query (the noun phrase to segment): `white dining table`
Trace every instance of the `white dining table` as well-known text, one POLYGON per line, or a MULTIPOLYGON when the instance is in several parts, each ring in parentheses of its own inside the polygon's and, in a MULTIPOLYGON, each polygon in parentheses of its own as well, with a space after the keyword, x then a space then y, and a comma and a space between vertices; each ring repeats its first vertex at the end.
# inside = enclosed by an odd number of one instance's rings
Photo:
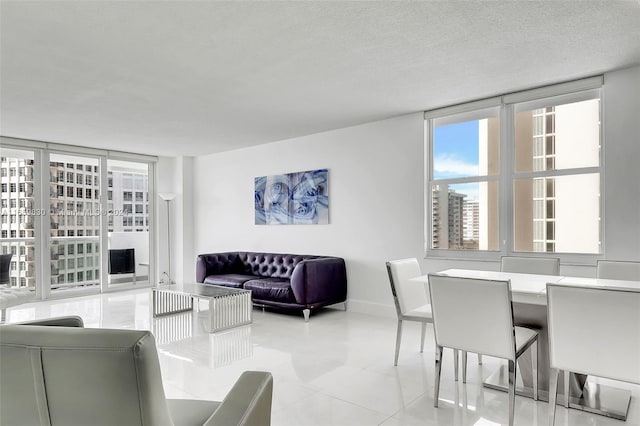
MULTIPOLYGON (((546 283, 560 283, 565 285, 588 286, 596 288, 615 289, 640 292, 640 281, 629 281, 579 277, 557 276, 478 270, 458 269, 448 269, 437 272, 438 274, 468 278, 510 281, 514 313, 514 325, 535 328, 539 333, 538 356, 538 379, 541 399, 548 400, 549 361, 546 303, 546 283)), ((631 395, 630 391, 588 382, 585 376, 572 374, 570 386, 572 396, 570 400, 572 407, 622 420, 626 419, 631 395)), ((530 357, 524 355, 518 363, 522 382, 517 390, 518 394, 531 397, 533 393, 531 388, 532 378, 530 357)), ((484 386, 494 389, 507 391, 507 376, 506 367, 502 367, 485 380, 484 386)), ((424 285, 427 292, 428 274, 411 278, 411 282, 424 285)), ((558 403, 564 403, 563 398, 559 396, 558 403)))

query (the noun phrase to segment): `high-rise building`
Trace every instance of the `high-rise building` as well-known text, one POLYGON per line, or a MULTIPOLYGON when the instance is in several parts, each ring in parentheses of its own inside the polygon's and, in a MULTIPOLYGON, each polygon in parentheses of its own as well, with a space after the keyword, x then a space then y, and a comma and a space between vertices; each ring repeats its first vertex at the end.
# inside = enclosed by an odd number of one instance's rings
POLYGON ((33 181, 34 171, 34 160, 26 158, 0 157, 1 215, 0 236, 3 240, 2 249, 3 254, 13 254, 10 270, 10 286, 15 287, 33 287, 35 283, 35 267, 34 258, 35 252, 34 239, 35 235, 33 211, 34 189, 33 181))
POLYGON ((145 173, 137 173, 130 171, 109 170, 108 173, 108 210, 115 213, 109 216, 108 228, 109 232, 148 232, 149 228, 148 180, 148 175, 145 173))
POLYGON ((463 207, 463 244, 466 249, 478 249, 480 224, 479 221, 479 204, 477 200, 464 200, 463 207))
MULTIPOLYGON (((515 182, 516 209, 515 250, 539 252, 571 252, 598 253, 600 249, 599 218, 599 174, 582 175, 551 177, 536 177, 529 181, 523 180, 515 182)), ((516 116, 516 170, 536 172, 552 171, 599 164, 600 147, 599 138, 600 132, 599 99, 584 101, 519 112, 516 116)))
POLYGON ((96 160, 83 161, 79 158, 56 158, 52 156, 52 160, 65 160, 49 162, 50 204, 50 214, 51 240, 50 251, 51 269, 51 288, 55 289, 82 286, 94 286, 99 284, 100 274, 100 260, 99 239, 101 222, 99 169, 96 160))
POLYGON ((464 247, 464 199, 467 195, 458 193, 448 188, 448 185, 437 185, 433 187, 432 196, 432 208, 433 212, 432 229, 432 243, 434 248, 440 248, 459 249, 464 247))

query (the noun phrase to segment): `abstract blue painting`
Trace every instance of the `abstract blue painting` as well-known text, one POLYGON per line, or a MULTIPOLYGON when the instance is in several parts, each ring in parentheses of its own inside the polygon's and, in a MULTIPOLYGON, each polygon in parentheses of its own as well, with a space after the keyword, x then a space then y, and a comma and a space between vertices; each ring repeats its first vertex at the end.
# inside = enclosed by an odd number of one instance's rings
POLYGON ((328 169, 319 169, 308 171, 268 176, 256 177, 254 181, 255 224, 259 225, 292 224, 329 224, 328 203, 328 169))

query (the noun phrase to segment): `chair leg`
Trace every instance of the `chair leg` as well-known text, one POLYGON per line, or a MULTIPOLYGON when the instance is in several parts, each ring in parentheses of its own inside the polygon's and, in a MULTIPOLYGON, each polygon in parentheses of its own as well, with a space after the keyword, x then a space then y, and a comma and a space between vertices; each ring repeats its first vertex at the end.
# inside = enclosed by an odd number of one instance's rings
POLYGON ((436 408, 438 407, 439 393, 441 374, 441 367, 443 351, 443 347, 436 345, 435 367, 434 384, 434 407, 436 408))
POLYGON ((425 322, 422 323, 421 332, 421 340, 420 353, 423 353, 424 347, 425 338, 426 332, 426 327, 427 323, 425 322))
POLYGON ((398 322, 397 327, 396 346, 395 351, 394 366, 397 366, 398 360, 401 341, 402 335, 402 320, 399 319, 398 322))
POLYGON ((462 351, 462 373, 463 383, 466 383, 467 375, 467 351, 462 351))
POLYGON ((549 408, 548 412, 549 420, 549 426, 554 426, 555 420, 556 407, 557 399, 557 392, 558 378, 559 370, 554 368, 550 369, 549 388, 549 408))
POLYGON ((509 426, 513 426, 514 422, 515 397, 516 375, 516 364, 515 360, 508 360, 508 376, 509 386, 508 390, 509 398, 509 426))
POLYGON ((457 381, 458 381, 459 373, 459 353, 457 349, 455 349, 453 350, 454 358, 454 380, 457 381))
POLYGON ((533 397, 536 402, 538 399, 538 344, 537 339, 530 347, 532 363, 533 385, 533 397))
POLYGON ((482 354, 477 354, 478 361, 478 365, 482 365, 482 354))
POLYGON ((567 369, 564 372, 564 384, 565 408, 569 408, 569 389, 570 373, 567 369))

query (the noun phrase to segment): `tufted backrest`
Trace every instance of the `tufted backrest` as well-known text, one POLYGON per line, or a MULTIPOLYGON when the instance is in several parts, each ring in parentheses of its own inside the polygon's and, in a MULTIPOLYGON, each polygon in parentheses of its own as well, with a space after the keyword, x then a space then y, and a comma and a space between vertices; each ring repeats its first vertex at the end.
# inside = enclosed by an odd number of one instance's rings
POLYGON ((237 272, 239 267, 238 260, 239 257, 237 252, 228 252, 226 253, 215 253, 198 256, 205 260, 206 266, 206 275, 237 272))
POLYGON ((316 259, 320 256, 268 253, 248 252, 238 252, 242 273, 266 277, 290 279, 294 269, 301 261, 311 259, 316 259))

